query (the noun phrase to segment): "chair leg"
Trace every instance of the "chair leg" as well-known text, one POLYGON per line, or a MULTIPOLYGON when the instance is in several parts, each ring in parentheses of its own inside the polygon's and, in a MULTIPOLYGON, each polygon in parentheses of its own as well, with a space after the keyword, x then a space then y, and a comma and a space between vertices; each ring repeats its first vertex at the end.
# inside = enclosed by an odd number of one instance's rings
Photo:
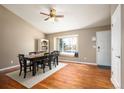
POLYGON ((22 71, 22 67, 20 67, 20 71, 19 76, 20 76, 22 71))
POLYGON ((56 59, 54 59, 54 64, 56 68, 56 59))
POLYGON ((45 73, 45 64, 43 62, 43 73, 45 73))
POLYGON ((26 78, 26 74, 27 70, 26 72, 26 67, 24 67, 24 78, 26 78))
POLYGON ((52 69, 51 66, 51 62, 48 62, 49 67, 50 71, 52 69))
POLYGON ((55 65, 56 68, 56 62, 54 63, 55 65))
POLYGON ((59 64, 58 61, 58 55, 56 59, 57 65, 59 64))

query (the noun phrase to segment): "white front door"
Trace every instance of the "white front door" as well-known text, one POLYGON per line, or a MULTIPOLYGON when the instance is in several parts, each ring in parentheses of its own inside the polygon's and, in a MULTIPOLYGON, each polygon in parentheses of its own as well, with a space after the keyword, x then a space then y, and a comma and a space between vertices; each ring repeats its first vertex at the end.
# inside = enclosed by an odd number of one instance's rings
POLYGON ((97 63, 96 61, 97 65, 107 66, 111 66, 111 32, 109 31, 103 31, 101 32, 97 32, 96 35, 96 55, 97 59, 96 57, 97 61, 96 59, 97 63))
POLYGON ((112 50, 111 48, 112 52, 112 80, 114 83, 114 84, 117 88, 121 88, 121 24, 120 26, 121 22, 121 11, 120 6, 118 6, 114 13, 112 17, 112 50))

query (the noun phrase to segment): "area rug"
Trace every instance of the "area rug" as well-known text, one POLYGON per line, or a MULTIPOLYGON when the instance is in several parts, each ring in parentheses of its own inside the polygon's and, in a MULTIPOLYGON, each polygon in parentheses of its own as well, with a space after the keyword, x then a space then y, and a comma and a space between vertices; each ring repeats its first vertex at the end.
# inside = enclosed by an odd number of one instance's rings
POLYGON ((45 68, 45 72, 44 74, 42 69, 39 69, 35 76, 32 76, 32 72, 28 72, 26 76, 26 78, 23 78, 24 75, 22 71, 22 73, 20 77, 19 74, 19 70, 12 72, 6 74, 7 76, 18 82, 27 88, 32 88, 32 87, 40 82, 48 77, 54 73, 58 71, 62 68, 66 66, 68 64, 62 63, 58 63, 60 64, 55 67, 56 66, 52 66, 52 70, 48 70, 50 69, 47 67, 45 68))

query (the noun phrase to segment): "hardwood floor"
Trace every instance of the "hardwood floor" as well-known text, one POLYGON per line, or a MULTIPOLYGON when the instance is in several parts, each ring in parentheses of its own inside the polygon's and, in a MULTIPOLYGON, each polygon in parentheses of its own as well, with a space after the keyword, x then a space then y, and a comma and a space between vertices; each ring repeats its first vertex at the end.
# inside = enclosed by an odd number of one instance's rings
MULTIPOLYGON (((92 65, 80 64, 72 63, 68 63, 68 65, 63 68, 47 78, 39 83, 32 87, 34 89, 65 89, 99 89, 110 88, 114 88, 110 80, 110 76, 111 72, 110 69, 99 68, 99 67, 92 65)), ((18 69, 19 68, 15 68, 2 72, 0 72, 0 88, 3 89, 14 88, 18 89, 25 88, 25 87, 5 75, 7 73, 18 69)))

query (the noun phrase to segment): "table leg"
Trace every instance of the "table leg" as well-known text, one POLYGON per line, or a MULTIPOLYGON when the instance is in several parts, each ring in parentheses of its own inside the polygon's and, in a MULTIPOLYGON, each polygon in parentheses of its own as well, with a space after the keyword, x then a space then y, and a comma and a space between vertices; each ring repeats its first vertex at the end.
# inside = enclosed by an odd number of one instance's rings
POLYGON ((51 66, 51 61, 48 62, 49 67, 50 71, 52 69, 51 66))
POLYGON ((58 64, 58 55, 57 57, 57 66, 58 64))
POLYGON ((33 64, 32 75, 35 76, 36 74, 36 62, 32 62, 33 64))

